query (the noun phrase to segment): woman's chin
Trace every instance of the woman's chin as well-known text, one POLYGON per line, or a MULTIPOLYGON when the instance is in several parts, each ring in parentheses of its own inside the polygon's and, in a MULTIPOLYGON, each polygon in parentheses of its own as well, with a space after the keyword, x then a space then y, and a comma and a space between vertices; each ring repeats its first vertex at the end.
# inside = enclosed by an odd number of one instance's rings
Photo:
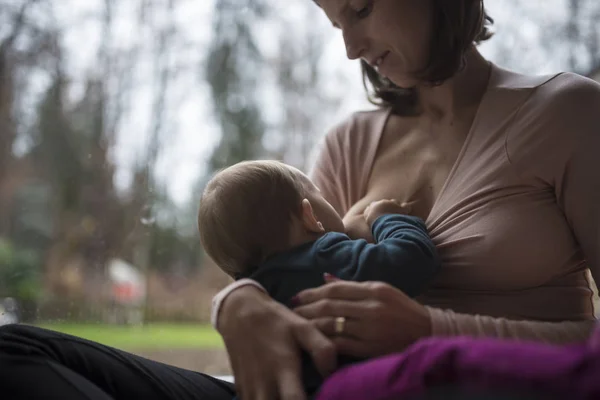
POLYGON ((397 86, 404 89, 408 89, 416 87, 419 83, 419 80, 410 75, 401 73, 385 75, 384 76, 397 86))

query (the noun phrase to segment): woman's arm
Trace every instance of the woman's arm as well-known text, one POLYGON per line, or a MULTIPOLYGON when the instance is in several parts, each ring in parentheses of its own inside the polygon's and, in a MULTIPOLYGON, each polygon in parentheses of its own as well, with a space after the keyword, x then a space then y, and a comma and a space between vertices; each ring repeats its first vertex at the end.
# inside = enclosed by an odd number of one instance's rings
POLYGON ((570 85, 564 90, 563 99, 560 105, 566 122, 561 126, 564 130, 562 134, 572 139, 567 147, 569 150, 564 157, 563 169, 554 175, 557 202, 563 211, 570 226, 582 250, 589 268, 595 281, 600 283, 600 85, 593 81, 569 73, 570 85))
POLYGON ((432 331, 432 336, 463 336, 529 340, 547 343, 560 344, 583 342, 588 338, 594 327, 595 321, 572 321, 554 322, 518 321, 501 318, 495 318, 487 316, 462 314, 456 313, 450 310, 441 310, 436 308, 426 307, 430 315, 432 331))
MULTIPOLYGON (((544 183, 550 190, 554 190, 557 206, 561 209, 579 244, 595 280, 600 282, 600 85, 593 81, 574 74, 562 74, 540 87, 520 111, 507 138, 506 148, 507 156, 517 172, 526 179, 544 183)), ((458 314, 451 311, 428 308, 431 317, 433 336, 454 336, 461 335, 527 339, 550 343, 566 343, 586 340, 594 324, 594 321, 552 322, 516 321, 485 316, 458 314)))
POLYGON ((563 213, 583 253, 594 278, 600 281, 600 99, 600 84, 575 74, 566 73, 558 76, 540 87, 523 106, 513 125, 506 142, 506 154, 515 171, 525 179, 545 185, 550 190, 554 192, 557 206, 563 213))

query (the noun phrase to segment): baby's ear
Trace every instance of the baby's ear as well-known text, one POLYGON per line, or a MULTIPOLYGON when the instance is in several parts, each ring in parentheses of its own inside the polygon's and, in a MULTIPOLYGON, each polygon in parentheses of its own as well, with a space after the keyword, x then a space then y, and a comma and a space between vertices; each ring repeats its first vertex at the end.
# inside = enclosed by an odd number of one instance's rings
POLYGON ((324 228, 321 222, 320 223, 314 213, 312 205, 308 199, 302 199, 302 221, 305 228, 310 232, 316 233, 320 233, 324 232, 324 228))

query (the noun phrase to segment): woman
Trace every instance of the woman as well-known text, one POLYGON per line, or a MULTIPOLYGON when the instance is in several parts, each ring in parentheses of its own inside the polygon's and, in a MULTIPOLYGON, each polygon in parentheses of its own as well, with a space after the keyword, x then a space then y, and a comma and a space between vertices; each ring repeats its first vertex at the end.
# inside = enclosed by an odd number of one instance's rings
POLYGON ((329 133, 312 176, 326 197, 343 215, 350 234, 365 235, 361 212, 370 201, 385 197, 415 203, 415 213, 425 219, 444 263, 439 278, 417 303, 385 284, 336 282, 298 294, 296 314, 270 302, 252 282, 239 282, 218 296, 218 330, 223 334, 242 398, 302 398, 297 379, 297 347, 308 350, 325 374, 332 368, 332 349, 355 356, 372 357, 398 352, 425 336, 467 336, 524 339, 557 344, 583 341, 592 329, 594 318, 586 267, 600 279, 600 167, 595 155, 600 147, 600 87, 594 82, 572 74, 531 78, 500 69, 483 59, 472 44, 490 37, 484 25, 483 4, 479 1, 319 0, 319 4, 334 26, 342 31, 349 59, 361 58, 377 98, 386 106, 374 112, 356 114, 329 133))
MULTIPOLYGON (((540 78, 522 77, 489 64, 476 50, 474 44, 488 37, 481 0, 319 0, 319 5, 335 26, 342 30, 349 58, 368 61, 367 74, 383 107, 379 111, 357 114, 330 132, 312 175, 327 198, 344 215, 350 235, 368 235, 362 222, 363 209, 372 199, 391 198, 414 203, 415 213, 426 219, 444 262, 444 269, 428 294, 416 302, 386 284, 335 282, 298 294, 295 313, 269 299, 253 281, 238 281, 215 297, 214 322, 223 337, 229 353, 239 395, 245 400, 281 398, 285 400, 305 398, 299 379, 300 349, 308 351, 324 376, 334 371, 337 351, 367 358, 398 352, 424 337, 463 335, 520 338, 556 343, 585 340, 593 325, 591 294, 585 275, 586 265, 600 278, 600 172, 593 153, 600 145, 599 127, 600 88, 592 82, 572 74, 540 78)), ((28 395, 22 376, 36 376, 50 391, 85 391, 81 398, 229 399, 235 394, 232 387, 203 375, 146 360, 82 340, 29 327, 10 326, 0 330, 0 376, 14 373, 14 379, 0 379, 0 390, 18 390, 22 396, 28 395)))

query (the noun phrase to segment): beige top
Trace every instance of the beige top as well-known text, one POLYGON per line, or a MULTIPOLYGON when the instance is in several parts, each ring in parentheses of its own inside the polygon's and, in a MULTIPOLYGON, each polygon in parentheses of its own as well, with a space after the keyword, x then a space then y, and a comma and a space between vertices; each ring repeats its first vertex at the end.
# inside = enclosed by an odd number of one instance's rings
MULTIPOLYGON (((600 161, 596 157, 600 156, 600 84, 569 72, 545 77, 526 77, 492 66, 490 81, 462 149, 426 221, 443 262, 442 270, 428 291, 418 300, 429 307, 434 335, 466 335, 531 339, 557 343, 578 341, 587 337, 594 323, 591 293, 586 276, 587 266, 600 282, 600 161)), ((366 194, 369 176, 390 110, 358 112, 328 133, 311 177, 335 208, 343 215, 366 194)))

